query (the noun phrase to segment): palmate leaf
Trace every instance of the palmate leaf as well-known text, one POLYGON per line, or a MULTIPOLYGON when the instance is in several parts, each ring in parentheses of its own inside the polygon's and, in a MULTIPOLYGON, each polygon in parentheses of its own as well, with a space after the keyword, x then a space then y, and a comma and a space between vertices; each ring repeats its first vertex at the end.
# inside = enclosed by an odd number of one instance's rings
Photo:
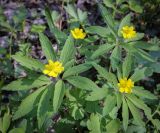
POLYGON ((47 21, 48 24, 51 32, 52 32, 56 39, 56 40, 59 44, 62 43, 63 44, 67 38, 67 35, 63 32, 58 29, 54 24, 52 17, 51 12, 47 7, 45 10, 45 14, 47 21))
POLYGON ((74 6, 75 5, 69 4, 65 7, 65 9, 69 15, 76 19, 77 21, 78 19, 78 17, 76 9, 74 6))
POLYGON ((63 64, 64 65, 69 61, 74 58, 75 51, 74 42, 74 41, 71 35, 70 35, 66 41, 64 46, 63 47, 60 57, 60 60, 63 64))
POLYGON ((122 20, 119 27, 118 31, 118 35, 121 36, 121 34, 122 36, 121 31, 124 26, 130 26, 131 20, 131 14, 129 14, 125 16, 122 20))
POLYGON ((60 80, 56 83, 55 87, 53 101, 53 107, 54 113, 57 113, 58 110, 63 100, 63 99, 65 92, 65 85, 63 81, 61 80, 60 80))
POLYGON ((105 44, 101 45, 100 45, 98 49, 91 55, 91 59, 95 59, 104 54, 111 50, 114 46, 115 48, 115 45, 105 44))
POLYGON ((43 125, 43 124, 47 118, 48 112, 50 112, 50 104, 51 106, 50 101, 51 97, 53 93, 53 88, 54 88, 53 84, 50 84, 50 85, 46 87, 40 99, 38 104, 37 115, 38 124, 39 130, 43 125))
POLYGON ((81 73, 90 69, 92 66, 90 63, 83 63, 85 64, 81 64, 76 66, 71 67, 64 72, 63 77, 64 78, 74 75, 81 73))
POLYGON ((17 55, 12 55, 13 60, 14 59, 18 62, 23 66, 35 71, 35 70, 38 71, 43 71, 44 67, 44 64, 43 64, 37 60, 30 57, 19 55, 21 54, 15 54, 17 55))
POLYGON ((66 78, 67 81, 74 86, 81 89, 86 90, 91 90, 89 91, 93 90, 100 89, 94 82, 87 78, 80 76, 74 76, 66 78))
POLYGON ((38 89, 32 93, 23 100, 18 108, 18 109, 15 113, 13 117, 13 120, 15 120, 26 115, 32 111, 40 97, 41 93, 45 90, 46 86, 45 86, 43 87, 42 87, 38 89))
POLYGON ((101 133, 101 128, 100 127, 101 123, 101 119, 99 115, 98 114, 94 114, 92 113, 89 120, 87 122, 87 127, 90 131, 90 133, 101 133))
POLYGON ((17 81, 13 81, 9 84, 3 87, 2 90, 14 91, 27 90, 34 88, 40 87, 44 85, 49 84, 51 82, 49 78, 43 75, 36 75, 38 76, 33 77, 35 76, 29 78, 29 77, 16 80, 17 81))
POLYGON ((143 121, 142 120, 141 115, 139 111, 130 100, 126 99, 128 106, 131 112, 134 119, 138 125, 143 126, 145 125, 143 121))
POLYGON ((123 98, 122 111, 123 125, 124 130, 126 131, 128 126, 129 116, 129 114, 127 102, 126 101, 124 96, 123 98))
POLYGON ((40 44, 41 44, 43 52, 47 59, 48 60, 54 60, 55 62, 56 58, 56 55, 54 50, 52 46, 52 44, 47 37, 47 35, 46 37, 43 33, 39 33, 40 44))

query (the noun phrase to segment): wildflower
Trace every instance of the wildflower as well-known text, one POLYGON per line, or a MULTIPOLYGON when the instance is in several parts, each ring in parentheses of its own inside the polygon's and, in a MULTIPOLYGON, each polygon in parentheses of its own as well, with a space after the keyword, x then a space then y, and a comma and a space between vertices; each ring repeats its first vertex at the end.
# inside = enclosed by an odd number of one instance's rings
POLYGON ((136 32, 133 26, 128 27, 130 26, 124 26, 121 31, 122 34, 124 39, 131 39, 135 37, 136 36, 136 32))
POLYGON ((64 67, 61 65, 63 64, 58 61, 53 62, 52 60, 49 60, 49 64, 46 64, 45 66, 45 70, 44 68, 43 73, 48 75, 52 77, 57 77, 63 70, 64 72, 64 67))
POLYGON ((76 39, 84 39, 86 35, 86 33, 82 31, 84 30, 82 29, 76 28, 72 30, 71 29, 72 36, 76 39))
POLYGON ((124 79, 120 79, 118 84, 119 90, 121 93, 131 93, 132 91, 133 86, 134 88, 134 82, 130 79, 127 80, 127 78, 122 78, 124 79))

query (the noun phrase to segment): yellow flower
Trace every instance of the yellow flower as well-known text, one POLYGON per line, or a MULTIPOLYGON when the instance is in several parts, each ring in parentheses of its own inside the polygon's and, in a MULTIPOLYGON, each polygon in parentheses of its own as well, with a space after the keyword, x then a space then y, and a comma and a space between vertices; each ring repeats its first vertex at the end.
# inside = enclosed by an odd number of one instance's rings
POLYGON ((76 39, 84 39, 86 35, 86 33, 82 31, 84 30, 82 29, 76 28, 72 30, 71 29, 72 36, 76 39))
POLYGON ((128 27, 130 26, 124 26, 121 31, 122 34, 124 39, 131 39, 135 37, 136 36, 136 32, 133 26, 128 27))
POLYGON ((48 75, 52 77, 57 77, 63 70, 64 72, 64 67, 61 65, 63 64, 58 61, 53 62, 52 60, 49 60, 49 64, 46 64, 44 69, 43 72, 43 73, 48 75))
POLYGON ((119 90, 121 93, 131 93, 132 91, 133 86, 134 88, 134 82, 130 79, 127 80, 127 78, 122 78, 124 79, 120 79, 118 84, 119 90))

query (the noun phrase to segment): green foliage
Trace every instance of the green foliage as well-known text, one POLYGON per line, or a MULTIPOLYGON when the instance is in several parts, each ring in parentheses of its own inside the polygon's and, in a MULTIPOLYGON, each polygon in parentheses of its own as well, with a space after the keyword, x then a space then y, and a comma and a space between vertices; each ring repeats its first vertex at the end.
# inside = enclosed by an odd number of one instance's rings
MULTIPOLYGON (((92 24, 89 20, 92 13, 79 8, 79 3, 76 5, 69 1, 62 3, 62 8, 58 8, 60 12, 46 8, 44 14, 51 33, 53 34, 54 38, 49 34, 46 24, 41 25, 33 24, 31 27, 31 32, 38 34, 40 45, 36 46, 41 48, 45 58, 40 54, 40 60, 34 58, 37 57, 31 51, 30 46, 34 45, 26 42, 28 38, 19 46, 19 52, 12 51, 7 55, 8 50, 0 47, 0 61, 4 62, 7 58, 6 65, 14 68, 7 72, 9 73, 13 70, 11 79, 15 80, 9 83, 7 75, 4 79, 0 80, 0 102, 1 106, 0 113, 0 131, 3 133, 9 132, 10 133, 49 132, 52 127, 57 133, 68 132, 113 133, 123 132, 130 133, 136 132, 140 133, 147 132, 157 132, 160 130, 159 109, 159 85, 155 84, 158 80, 154 81, 152 76, 160 72, 159 65, 160 54, 159 56, 160 46, 159 39, 150 39, 150 36, 146 35, 147 31, 145 33, 139 33, 138 30, 143 31, 143 26, 146 23, 139 20, 136 24, 137 17, 143 12, 143 7, 141 1, 131 0, 103 0, 103 3, 94 3, 98 9, 96 9, 100 14, 92 24), (54 61, 60 61, 64 70, 55 77, 44 75, 43 70, 47 67, 50 73, 58 73, 60 66, 44 64, 50 60, 54 61), (135 27, 136 35, 135 37, 128 39, 123 38, 121 30, 125 26, 131 26, 135 27), (86 34, 85 39, 75 39, 70 30, 74 28, 81 28, 86 34), (128 89, 131 85, 131 93, 127 92, 122 92, 121 89, 128 89), (9 102, 6 105, 3 101, 6 97, 9 102), (134 87, 128 82, 122 80, 133 81, 134 87), (51 45, 54 43, 56 51, 51 45), (10 57, 14 60, 12 65, 12 61, 10 57), (5 59, 1 58, 5 56, 5 59)), ((17 32, 22 30, 23 20, 27 16, 23 7, 13 18, 14 27, 8 22, 0 8, 0 27, 11 34, 11 39, 17 39, 17 32)), ((2 75, 5 67, 0 66, 2 75)), ((10 41, 10 44, 15 44, 19 43, 10 41)), ((12 50, 12 46, 10 45, 10 50, 12 50)))

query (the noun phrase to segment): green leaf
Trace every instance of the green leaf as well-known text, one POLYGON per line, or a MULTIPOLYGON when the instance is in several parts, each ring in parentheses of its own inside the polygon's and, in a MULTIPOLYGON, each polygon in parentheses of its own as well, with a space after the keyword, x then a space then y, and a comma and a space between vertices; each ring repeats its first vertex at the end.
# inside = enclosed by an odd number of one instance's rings
POLYGON ((129 5, 130 9, 138 13, 142 13, 143 11, 143 7, 139 5, 139 3, 135 0, 129 0, 128 3, 129 1, 129 5))
POLYGON ((116 97, 114 96, 108 95, 105 100, 104 105, 103 112, 103 116, 108 115, 112 110, 115 106, 116 104, 116 97))
POLYGON ((147 90, 143 90, 145 89, 143 87, 135 86, 133 89, 133 93, 140 97, 153 100, 156 99, 158 98, 153 94, 147 90))
POLYGON ((138 108, 142 110, 144 110, 145 113, 148 119, 152 119, 151 113, 151 109, 140 99, 138 98, 134 95, 126 95, 129 100, 138 108))
POLYGON ((56 83, 55 87, 53 101, 53 105, 54 113, 57 113, 58 110, 63 100, 63 99, 65 92, 65 85, 63 81, 61 80, 60 80, 56 83))
POLYGON ((36 104, 37 102, 40 97, 39 97, 46 87, 47 86, 43 87, 42 87, 38 89, 24 99, 23 100, 18 108, 18 109, 15 113, 13 117, 13 120, 15 120, 26 115, 32 111, 35 106, 35 102, 36 104))
POLYGON ((133 74, 130 78, 135 82, 139 81, 139 80, 143 79, 148 76, 151 76, 152 74, 152 72, 149 68, 145 67, 141 69, 136 68, 138 69, 135 69, 134 73, 133 74))
POLYGON ((117 37, 117 33, 115 29, 114 30, 115 25, 114 21, 111 15, 111 13, 109 13, 109 11, 101 4, 99 4, 99 9, 104 19, 104 20, 106 23, 111 32, 115 37, 115 38, 119 38, 117 37))
POLYGON ((93 65, 100 75, 101 76, 108 81, 112 83, 113 83, 116 87, 118 82, 116 77, 113 73, 109 72, 106 72, 108 71, 104 69, 106 68, 101 67, 101 66, 94 63, 93 65))
POLYGON ((55 62, 56 58, 56 55, 54 50, 53 49, 52 44, 47 37, 47 35, 46 37, 43 33, 39 33, 40 45, 41 43, 42 49, 43 50, 45 57, 46 55, 47 60, 54 60, 55 62))
POLYGON ((131 14, 129 14, 125 16, 122 20, 119 27, 118 31, 118 35, 121 36, 122 36, 121 31, 124 26, 130 26, 131 20, 131 14))
POLYGON ((69 61, 64 65, 64 69, 67 70, 74 65, 75 61, 75 59, 73 59, 69 61))
POLYGON ((60 56, 60 60, 63 64, 64 65, 69 61, 74 58, 75 51, 74 42, 73 38, 70 36, 69 36, 65 43, 65 45, 64 45, 60 56))
POLYGON ((6 133, 10 125, 11 119, 11 117, 9 113, 5 113, 3 117, 3 133, 6 133))
POLYGON ((100 129, 101 124, 101 120, 98 114, 94 114, 92 113, 89 120, 87 122, 87 127, 90 131, 90 133, 101 133, 101 127, 100 129))
POLYGON ((14 91, 27 90, 34 88, 40 87, 44 85, 49 84, 51 82, 49 78, 43 75, 38 75, 40 76, 30 77, 29 79, 29 77, 16 80, 17 81, 13 81, 9 84, 3 87, 2 90, 14 91))
POLYGON ((24 129, 22 128, 15 128, 11 130, 10 129, 9 133, 25 133, 24 129))
POLYGON ((15 54, 17 55, 12 55, 12 58, 16 60, 18 62, 23 66, 28 68, 32 70, 41 71, 43 71, 44 68, 44 64, 43 64, 37 60, 30 57, 19 55, 21 54, 15 54))
POLYGON ((112 122, 109 122, 106 126, 107 133, 118 133, 118 131, 120 127, 120 121, 117 119, 113 120, 110 121, 112 122))
POLYGON ((97 34, 102 37, 107 37, 109 34, 108 28, 100 26, 92 26, 85 28, 85 32, 93 34, 97 34))
POLYGON ((122 94, 118 92, 116 93, 117 103, 117 107, 120 108, 122 103, 122 94))
POLYGON ((72 117, 76 120, 82 119, 84 116, 84 109, 79 107, 77 103, 73 103, 69 106, 71 106, 71 113, 72 117))
POLYGON ((59 44, 62 43, 63 44, 67 38, 67 35, 55 26, 53 21, 51 12, 47 7, 45 10, 45 14, 47 21, 47 22, 49 26, 50 31, 52 32, 56 39, 56 40, 59 44))
POLYGON ((124 96, 123 98, 122 111, 123 125, 124 130, 126 131, 128 126, 129 116, 129 114, 127 102, 126 101, 124 96))
POLYGON ((44 32, 44 31, 46 28, 46 26, 44 25, 36 24, 32 24, 31 28, 31 32, 35 33, 39 33, 44 32))
POLYGON ((86 19, 87 21, 87 12, 85 11, 83 11, 78 8, 77 11, 78 17, 80 22, 83 23, 86 19))
POLYGON ((122 58, 122 54, 121 56, 122 51, 121 47, 117 46, 113 49, 111 56, 110 57, 111 65, 114 71, 115 69, 116 71, 117 67, 119 67, 119 63, 120 65, 122 58))
POLYGON ((146 50, 153 51, 159 51, 160 49, 160 47, 157 45, 143 41, 136 41, 134 42, 130 42, 129 45, 133 45, 134 47, 139 48, 146 50))
POLYGON ((113 8, 115 8, 114 5, 114 1, 112 0, 103 0, 103 2, 107 7, 115 9, 113 8))
POLYGON ((64 72, 63 77, 64 78, 74 75, 81 73, 90 69, 92 66, 90 63, 83 63, 85 64, 81 64, 76 66, 71 67, 64 72))
POLYGON ((50 110, 49 111, 50 107, 50 101, 53 91, 53 84, 51 84, 45 88, 45 90, 42 95, 40 99, 38 104, 37 115, 38 125, 39 129, 42 127, 47 117, 48 113, 50 110))
POLYGON ((100 45, 98 49, 91 55, 91 59, 94 59, 106 53, 112 49, 114 46, 115 48, 115 45, 105 44, 101 45, 100 45))
POLYGON ((70 15, 77 20, 78 20, 78 16, 76 10, 76 9, 72 4, 68 4, 66 8, 65 6, 65 11, 66 9, 67 13, 69 13, 69 15, 70 15))
POLYGON ((133 63, 133 59, 131 54, 129 52, 122 65, 123 78, 126 78, 124 77, 128 78, 129 74, 130 74, 133 63))
POLYGON ((87 94, 86 100, 89 101, 94 101, 101 100, 107 96, 108 90, 105 88, 100 88, 102 89, 92 91, 88 96, 87 94))
POLYGON ((143 121, 142 120, 141 115, 139 111, 132 103, 131 101, 130 103, 130 101, 126 99, 128 106, 131 112, 134 119, 138 125, 143 126, 145 125, 143 121))
POLYGON ((100 89, 94 82, 87 78, 79 76, 74 76, 66 78, 67 81, 74 86, 81 89, 88 90, 93 90, 100 89))
POLYGON ((143 50, 141 49, 137 49, 136 53, 134 54, 137 54, 142 58, 147 60, 151 62, 155 62, 155 59, 149 54, 143 50))

